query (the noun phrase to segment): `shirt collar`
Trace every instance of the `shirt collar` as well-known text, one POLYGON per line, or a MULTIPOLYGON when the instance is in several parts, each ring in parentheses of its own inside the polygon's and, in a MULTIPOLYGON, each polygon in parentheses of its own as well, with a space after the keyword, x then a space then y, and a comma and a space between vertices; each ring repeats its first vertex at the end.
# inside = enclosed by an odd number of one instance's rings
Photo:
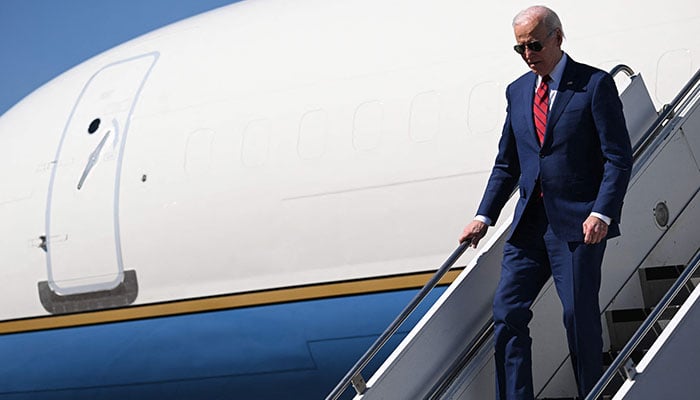
MULTIPOLYGON (((568 57, 566 53, 564 52, 561 58, 552 71, 549 75, 551 80, 549 82, 550 88, 557 88, 558 84, 561 80, 563 75, 566 63, 568 57)), ((536 81, 535 87, 538 87, 541 82, 542 77, 538 75, 536 81)))

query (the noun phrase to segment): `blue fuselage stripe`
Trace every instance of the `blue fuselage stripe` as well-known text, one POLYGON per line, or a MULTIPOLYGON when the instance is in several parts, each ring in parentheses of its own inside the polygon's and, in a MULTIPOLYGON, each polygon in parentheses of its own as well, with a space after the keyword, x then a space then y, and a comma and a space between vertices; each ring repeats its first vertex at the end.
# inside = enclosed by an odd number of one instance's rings
MULTIPOLYGON (((68 399, 91 398, 110 399, 127 398, 134 399, 168 398, 305 399, 323 398, 411 299, 415 289, 390 292, 350 296, 227 310, 0 336, 0 357, 5 360, 0 367, 0 399, 68 399)), ((391 342, 389 348, 394 347, 445 288, 437 288, 424 302, 391 342)), ((375 361, 367 370, 377 368, 379 364, 375 361)))

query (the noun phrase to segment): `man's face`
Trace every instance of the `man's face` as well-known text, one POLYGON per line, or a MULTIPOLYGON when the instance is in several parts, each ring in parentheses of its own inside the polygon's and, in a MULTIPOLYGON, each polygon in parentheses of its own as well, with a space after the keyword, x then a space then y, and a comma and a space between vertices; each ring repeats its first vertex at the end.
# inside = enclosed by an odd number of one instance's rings
POLYGON ((544 76, 550 74, 560 59, 562 54, 561 48, 562 36, 561 32, 557 29, 552 31, 547 31, 546 27, 537 20, 532 20, 515 26, 514 31, 517 44, 522 45, 531 44, 538 41, 542 47, 540 51, 535 51, 526 46, 521 56, 531 70, 540 76, 544 76))

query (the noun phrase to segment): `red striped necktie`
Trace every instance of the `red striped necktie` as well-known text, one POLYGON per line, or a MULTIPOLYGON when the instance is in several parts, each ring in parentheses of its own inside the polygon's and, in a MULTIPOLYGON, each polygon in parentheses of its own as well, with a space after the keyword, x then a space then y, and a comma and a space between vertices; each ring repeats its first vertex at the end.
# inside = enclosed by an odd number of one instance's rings
POLYGON ((551 79, 549 75, 543 77, 541 82, 537 89, 535 96, 533 108, 533 112, 536 131, 540 145, 542 145, 546 129, 547 117, 549 106, 549 87, 548 83, 551 79))

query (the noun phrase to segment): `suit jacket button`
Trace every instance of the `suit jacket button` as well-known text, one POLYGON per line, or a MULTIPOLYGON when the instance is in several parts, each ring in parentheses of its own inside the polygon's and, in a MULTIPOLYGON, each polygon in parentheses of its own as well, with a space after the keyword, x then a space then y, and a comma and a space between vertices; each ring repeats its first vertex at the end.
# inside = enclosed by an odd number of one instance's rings
POLYGON ((539 156, 541 159, 545 158, 545 155, 542 153, 540 153, 539 156))

